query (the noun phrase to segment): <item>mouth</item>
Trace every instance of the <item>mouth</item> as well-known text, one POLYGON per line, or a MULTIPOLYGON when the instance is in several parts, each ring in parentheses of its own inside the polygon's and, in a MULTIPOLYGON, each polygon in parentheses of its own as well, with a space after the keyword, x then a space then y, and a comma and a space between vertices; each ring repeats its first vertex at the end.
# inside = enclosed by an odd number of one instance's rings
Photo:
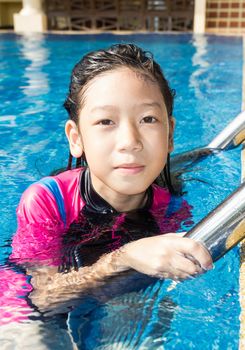
POLYGON ((115 167, 115 169, 127 174, 136 174, 142 172, 145 167, 142 165, 135 163, 125 163, 127 164, 122 164, 118 166, 115 167))

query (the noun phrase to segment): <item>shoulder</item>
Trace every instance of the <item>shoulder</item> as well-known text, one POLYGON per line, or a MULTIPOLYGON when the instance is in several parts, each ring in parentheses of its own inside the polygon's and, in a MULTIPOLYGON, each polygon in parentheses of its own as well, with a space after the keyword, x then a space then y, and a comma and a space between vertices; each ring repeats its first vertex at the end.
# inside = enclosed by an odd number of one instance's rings
POLYGON ((68 219, 72 217, 67 214, 74 213, 72 209, 79 210, 79 205, 75 204, 72 196, 78 194, 79 175, 82 169, 76 169, 71 171, 65 172, 55 176, 46 177, 28 187, 22 196, 17 211, 17 215, 18 227, 12 241, 12 250, 11 259, 17 259, 18 263, 22 263, 31 259, 49 261, 50 259, 54 262, 59 262, 60 256, 62 235, 69 224, 68 219), (71 201, 68 203, 68 198, 71 201))
POLYGON ((69 226, 78 216, 82 208, 85 204, 80 194, 80 183, 81 175, 85 168, 77 168, 70 170, 66 171, 54 177, 54 179, 56 182, 60 192, 62 196, 62 201, 64 209, 66 216, 66 225, 69 226))
POLYGON ((29 186, 22 196, 17 211, 18 219, 29 223, 53 221, 59 221, 65 224, 66 220, 66 207, 70 200, 78 191, 79 178, 81 169, 73 169, 75 170, 66 171, 56 176, 48 176, 29 186))
POLYGON ((77 169, 68 170, 61 173, 52 177, 57 183, 62 184, 62 186, 68 190, 72 188, 73 186, 77 186, 79 182, 81 171, 83 171, 84 168, 75 168, 77 169))
POLYGON ((24 222, 30 224, 38 222, 48 221, 53 219, 59 217, 59 213, 58 208, 55 197, 48 187, 50 187, 51 178, 47 177, 29 186, 22 195, 20 202, 17 209, 17 215, 18 221, 24 222))

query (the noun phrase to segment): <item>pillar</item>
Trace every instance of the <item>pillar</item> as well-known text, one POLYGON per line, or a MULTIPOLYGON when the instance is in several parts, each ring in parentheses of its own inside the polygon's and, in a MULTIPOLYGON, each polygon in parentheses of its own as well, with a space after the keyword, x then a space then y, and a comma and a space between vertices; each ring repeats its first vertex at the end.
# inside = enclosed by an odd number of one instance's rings
POLYGON ((17 32, 43 32, 47 30, 47 18, 45 14, 43 13, 42 8, 42 0, 22 0, 23 6, 22 10, 17 14, 14 14, 14 30, 17 32))
POLYGON ((206 17, 206 0, 195 0, 194 9, 194 25, 193 32, 196 34, 201 34, 205 33, 206 17))

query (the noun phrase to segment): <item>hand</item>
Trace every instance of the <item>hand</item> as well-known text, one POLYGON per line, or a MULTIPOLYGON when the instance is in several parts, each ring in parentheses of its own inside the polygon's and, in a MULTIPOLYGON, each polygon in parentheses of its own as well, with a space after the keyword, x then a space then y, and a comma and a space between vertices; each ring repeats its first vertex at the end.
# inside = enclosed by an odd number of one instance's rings
POLYGON ((141 239, 127 244, 121 248, 121 259, 120 263, 125 267, 132 268, 142 273, 161 278, 170 278, 175 280, 191 278, 212 268, 212 258, 203 245, 189 238, 180 237, 176 234, 165 234, 157 236, 141 239))

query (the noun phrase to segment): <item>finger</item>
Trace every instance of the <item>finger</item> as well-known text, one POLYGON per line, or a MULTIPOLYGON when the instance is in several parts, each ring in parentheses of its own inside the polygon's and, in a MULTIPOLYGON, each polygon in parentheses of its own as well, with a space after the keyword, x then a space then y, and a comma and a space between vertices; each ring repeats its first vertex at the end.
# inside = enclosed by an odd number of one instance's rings
POLYGON ((201 266, 198 260, 196 260, 193 256, 189 254, 185 254, 184 256, 186 256, 184 257, 191 261, 196 265, 202 270, 201 266))
POLYGON ((213 265, 212 259, 211 256, 208 251, 201 243, 197 242, 192 239, 188 238, 181 238, 182 242, 179 242, 179 247, 180 251, 190 259, 191 255, 199 264, 204 270, 208 270, 212 269, 213 265))
POLYGON ((195 263, 184 256, 180 254, 176 254, 175 257, 170 260, 168 266, 168 271, 159 269, 157 274, 155 274, 155 276, 162 279, 165 278, 176 280, 183 280, 189 278, 193 278, 199 274, 203 272, 203 271, 200 266, 195 264, 195 263))
POLYGON ((195 276, 203 272, 203 271, 199 264, 196 264, 195 261, 189 259, 185 256, 181 254, 177 254, 174 259, 171 263, 172 266, 178 271, 179 275, 195 276))
POLYGON ((200 265, 204 270, 209 270, 213 268, 213 263, 212 258, 209 252, 208 251, 201 243, 195 242, 196 243, 192 253, 191 255, 200 265))

